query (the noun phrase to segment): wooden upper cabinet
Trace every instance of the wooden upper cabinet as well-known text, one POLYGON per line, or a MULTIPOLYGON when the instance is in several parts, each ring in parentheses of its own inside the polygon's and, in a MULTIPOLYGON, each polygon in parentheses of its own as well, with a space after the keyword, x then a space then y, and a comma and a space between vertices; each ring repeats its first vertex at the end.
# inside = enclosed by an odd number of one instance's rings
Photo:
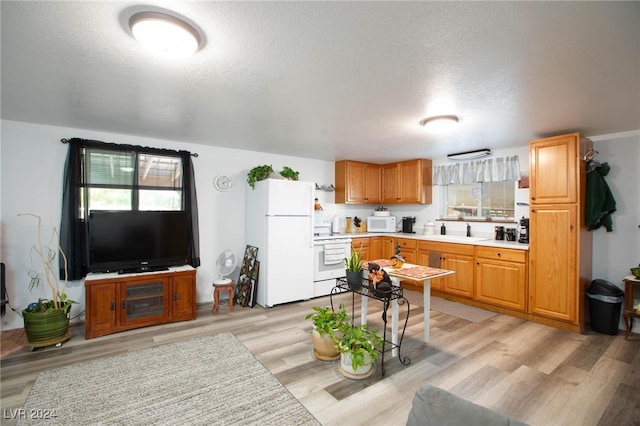
POLYGON ((430 204, 432 201, 432 164, 431 160, 423 159, 417 159, 402 162, 387 164, 382 166, 382 204, 430 204))
POLYGON ((372 203, 379 204, 381 201, 380 193, 381 177, 381 165, 345 160, 335 162, 335 178, 336 186, 335 203, 362 204, 372 203))
POLYGON ((400 203, 399 174, 399 167, 397 163, 381 165, 382 173, 382 204, 400 203))
POLYGON ((530 141, 530 198, 532 204, 561 203, 573 203, 578 202, 578 193, 579 187, 577 183, 580 179, 580 164, 582 160, 582 156, 588 145, 590 146, 590 141, 582 138, 579 133, 565 135, 530 141))

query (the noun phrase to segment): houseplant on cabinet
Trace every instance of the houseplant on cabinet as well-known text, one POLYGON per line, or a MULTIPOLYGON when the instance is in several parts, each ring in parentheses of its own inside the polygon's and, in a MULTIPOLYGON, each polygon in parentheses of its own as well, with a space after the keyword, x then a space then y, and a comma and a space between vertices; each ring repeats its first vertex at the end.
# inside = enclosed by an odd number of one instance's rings
POLYGON ((41 299, 28 305, 22 312, 25 332, 29 346, 33 348, 54 345, 65 341, 70 337, 69 328, 69 314, 72 304, 78 303, 67 297, 65 291, 67 283, 67 259, 59 244, 59 235, 56 229, 54 228, 48 245, 43 245, 42 238, 42 221, 40 216, 28 213, 18 215, 36 217, 38 223, 36 243, 31 247, 30 256, 32 262, 34 252, 43 269, 40 273, 31 267, 29 273, 30 280, 29 290, 42 285, 44 280, 51 290, 51 299, 41 299), (58 254, 62 257, 63 262, 64 282, 61 284, 57 274, 58 254))
POLYGON ((346 377, 354 379, 363 379, 369 377, 373 372, 373 366, 379 354, 378 347, 382 348, 383 340, 378 334, 378 330, 373 330, 369 331, 366 323, 359 326, 355 326, 345 323, 341 328, 342 336, 336 340, 336 347, 341 355, 340 372, 346 377))
POLYGON ((311 319, 313 323, 312 340, 314 351, 315 358, 325 361, 333 361, 339 358, 340 354, 335 347, 335 340, 341 337, 340 329, 348 320, 344 305, 341 304, 338 312, 334 312, 331 308, 318 306, 311 308, 315 311, 307 315, 304 319, 311 319))
POLYGON ((352 245, 350 257, 344 258, 344 262, 346 267, 346 276, 347 282, 349 286, 352 290, 356 290, 362 288, 363 273, 362 275, 363 261, 361 251, 357 251, 352 245))
POLYGON ((299 172, 296 171, 287 166, 284 166, 282 170, 279 173, 281 176, 289 180, 297 181, 299 177, 299 172))
POLYGON ((263 180, 269 178, 274 172, 272 165, 261 165, 253 168, 248 172, 247 177, 247 182, 253 190, 255 187, 255 182, 263 180))

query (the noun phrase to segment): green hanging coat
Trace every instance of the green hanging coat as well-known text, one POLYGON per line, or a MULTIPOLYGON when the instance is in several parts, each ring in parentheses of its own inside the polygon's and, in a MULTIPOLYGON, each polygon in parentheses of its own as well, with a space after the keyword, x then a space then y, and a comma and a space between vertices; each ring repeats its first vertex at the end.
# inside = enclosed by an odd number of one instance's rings
POLYGON ((616 202, 604 178, 609 173, 610 168, 607 162, 595 166, 595 168, 587 173, 585 212, 586 224, 590 230, 597 229, 604 225, 608 233, 613 230, 612 223, 611 214, 616 211, 616 202))

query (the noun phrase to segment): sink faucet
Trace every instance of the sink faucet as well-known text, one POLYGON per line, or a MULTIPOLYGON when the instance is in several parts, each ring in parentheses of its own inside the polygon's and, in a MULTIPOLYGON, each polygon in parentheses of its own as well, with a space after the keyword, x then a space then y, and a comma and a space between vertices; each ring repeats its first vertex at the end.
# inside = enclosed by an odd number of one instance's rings
POLYGON ((471 227, 469 223, 467 223, 466 228, 466 235, 467 237, 471 237, 471 227))

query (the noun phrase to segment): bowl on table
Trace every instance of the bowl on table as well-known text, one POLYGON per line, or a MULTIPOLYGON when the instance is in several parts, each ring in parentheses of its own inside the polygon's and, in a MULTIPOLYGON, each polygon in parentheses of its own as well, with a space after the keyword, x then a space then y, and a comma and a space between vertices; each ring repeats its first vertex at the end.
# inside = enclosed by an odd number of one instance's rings
POLYGON ((637 278, 640 278, 640 267, 633 267, 635 268, 630 268, 632 275, 637 278))

